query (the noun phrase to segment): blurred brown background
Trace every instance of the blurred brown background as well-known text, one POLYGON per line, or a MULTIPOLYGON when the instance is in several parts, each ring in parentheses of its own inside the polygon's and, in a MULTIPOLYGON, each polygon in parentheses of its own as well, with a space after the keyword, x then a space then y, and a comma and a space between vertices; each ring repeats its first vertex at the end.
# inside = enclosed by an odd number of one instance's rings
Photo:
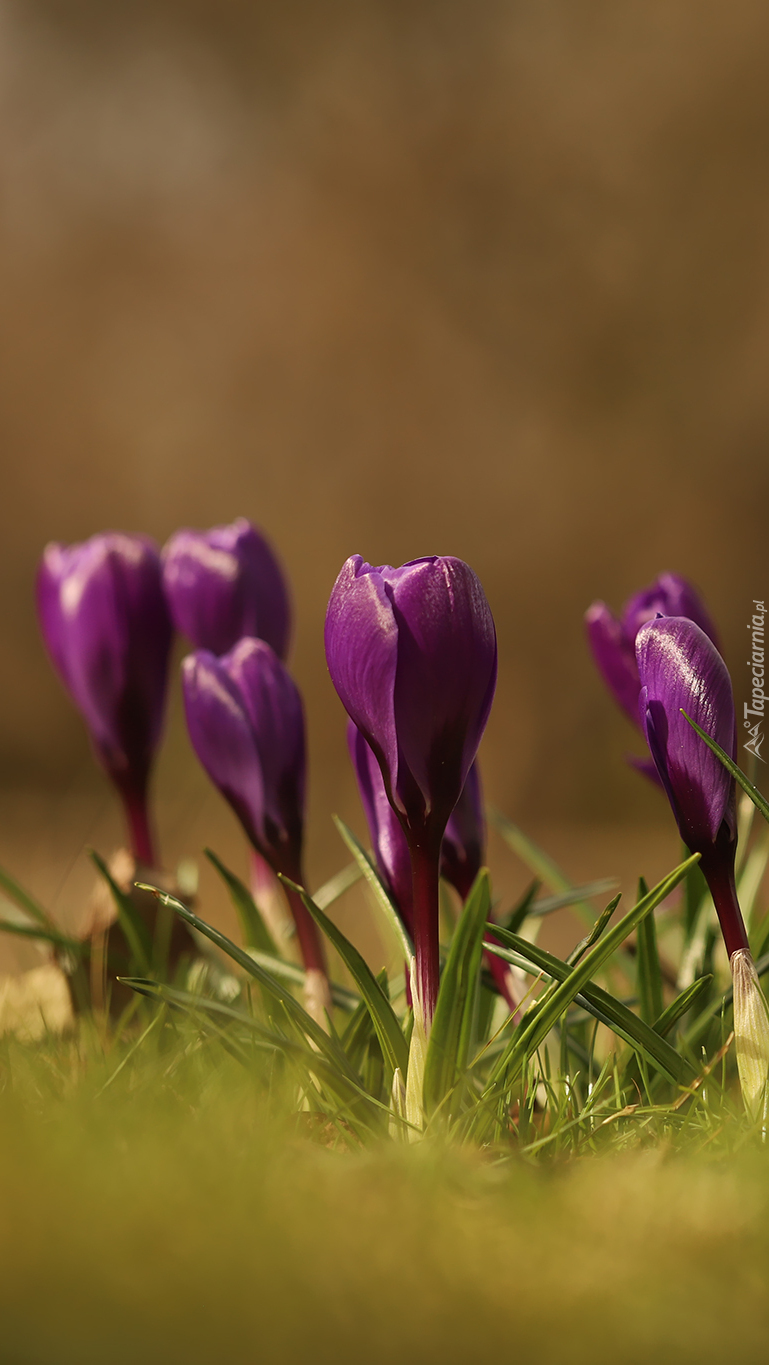
MULTIPOLYGON (((321 620, 334 575, 350 552, 393 563, 432 552, 461 555, 480 573, 496 616, 500 643, 500 686, 482 757, 488 796, 544 839, 575 877, 661 873, 677 851, 669 813, 621 758, 636 741, 599 686, 582 639, 582 611, 598 595, 615 605, 665 567, 685 573, 701 586, 721 627, 739 700, 746 688, 742 641, 752 599, 769 593, 766 546, 769 416, 769 10, 753 0, 359 0, 116 0, 0 2, 0 161, 2 165, 0 376, 3 470, 0 856, 66 916, 75 913, 90 883, 82 845, 117 843, 121 827, 109 792, 91 764, 83 732, 42 651, 32 610, 32 575, 46 540, 75 541, 108 526, 149 532, 162 541, 173 529, 249 516, 268 531, 292 578, 297 620, 292 664, 307 698, 311 738, 310 877, 315 884, 342 863, 342 852, 327 817, 336 808, 362 828, 343 742, 344 719, 325 672, 321 620)), ((187 748, 175 692, 158 778, 158 819, 168 864, 210 842, 242 866, 240 835, 187 748)), ((504 887, 514 890, 525 874, 495 841, 491 849, 504 887)))

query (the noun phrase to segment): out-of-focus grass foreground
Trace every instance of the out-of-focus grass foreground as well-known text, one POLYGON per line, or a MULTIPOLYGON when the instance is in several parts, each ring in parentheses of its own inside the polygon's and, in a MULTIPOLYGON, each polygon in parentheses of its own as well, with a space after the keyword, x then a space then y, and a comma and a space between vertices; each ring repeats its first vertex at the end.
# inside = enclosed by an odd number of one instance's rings
MULTIPOLYGON (((598 596, 615 605, 666 568, 699 583, 718 622, 740 712, 750 686, 743 645, 753 600, 766 598, 769 299, 769 14, 752 1, 498 2, 124 0, 0 0, 0 154, 4 207, 0 229, 3 534, 0 538, 0 864, 12 869, 65 927, 83 920, 95 879, 85 845, 109 852, 121 841, 119 812, 37 636, 31 586, 42 545, 113 527, 155 535, 247 516, 265 529, 289 573, 297 616, 290 664, 306 699, 310 761, 307 881, 316 888, 347 860, 329 812, 364 833, 339 703, 326 674, 321 624, 333 578, 350 552, 391 564, 432 553, 462 556, 481 577, 496 618, 501 656, 497 696, 480 757, 487 796, 555 853, 574 883, 609 875, 632 901, 638 874, 655 884, 681 856, 667 804, 621 760, 638 742, 603 692, 584 646, 582 612, 598 596)), ((699 1091, 704 1120, 659 1130, 582 1115, 577 1160, 540 1147, 536 1118, 517 1155, 423 1143, 360 1148, 291 1103, 172 1013, 142 1041, 83 1022, 79 1037, 0 1040, 0 1128, 3 1350, 11 1365, 101 1361, 384 1361, 409 1351, 435 1362, 526 1355, 537 1361, 764 1359, 767 1323, 766 1153, 714 1078, 699 1091)), ((155 794, 165 866, 200 860, 200 913, 237 936, 236 916, 200 849, 208 843, 242 873, 246 858, 238 826, 190 752, 175 683, 155 794)), ((334 906, 334 919, 379 969, 384 945, 361 887, 334 906)), ((495 892, 514 901, 530 874, 491 830, 495 892)), ((564 956, 582 931, 567 911, 547 922, 542 940, 564 956)), ((3 971, 35 967, 37 948, 1 942, 3 971)), ((2 1026, 14 1023, 14 977, 3 984, 2 1026)))

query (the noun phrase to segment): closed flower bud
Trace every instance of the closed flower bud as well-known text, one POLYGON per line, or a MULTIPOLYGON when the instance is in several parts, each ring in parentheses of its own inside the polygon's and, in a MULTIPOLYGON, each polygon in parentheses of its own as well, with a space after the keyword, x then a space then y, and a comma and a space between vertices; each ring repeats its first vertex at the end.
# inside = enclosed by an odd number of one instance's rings
POLYGON ((635 726, 639 724, 638 701, 641 686, 635 652, 636 637, 643 624, 659 615, 685 617, 695 622, 717 646, 718 642, 714 625, 696 589, 680 576, 664 572, 653 583, 630 598, 625 604, 618 619, 603 602, 596 602, 587 611, 585 620, 589 643, 597 666, 607 687, 620 707, 635 726))
MULTIPOLYGON (((251 844, 277 874, 283 874, 295 882, 303 883, 302 864, 306 761, 304 716, 301 697, 294 681, 269 645, 261 639, 244 638, 222 658, 202 649, 183 660, 182 683, 187 723, 192 744, 206 772, 238 816, 251 844)), ((324 958, 316 926, 297 895, 287 892, 307 970, 325 972, 324 958)))
POLYGON ((280 658, 286 660, 290 632, 290 608, 284 576, 274 553, 261 533, 246 519, 240 518, 231 524, 202 531, 183 528, 172 536, 162 551, 164 585, 174 625, 197 647, 221 655, 230 651, 242 637, 255 637, 266 641, 280 658))
POLYGON ((438 881, 441 844, 449 817, 462 792, 488 717, 496 683, 497 651, 493 619, 481 585, 472 570, 458 558, 436 557, 413 561, 398 568, 371 566, 355 555, 344 566, 334 586, 327 611, 325 637, 329 671, 343 705, 376 756, 389 801, 404 831, 411 858, 415 949, 420 997, 426 1028, 430 1029, 438 985, 438 881))
POLYGON ((156 861, 149 832, 146 802, 149 773, 162 728, 172 628, 163 594, 159 550, 149 538, 121 533, 103 533, 75 546, 48 545, 37 577, 37 606, 43 638, 58 672, 85 721, 99 760, 119 790, 126 808, 135 856, 150 866, 156 861))

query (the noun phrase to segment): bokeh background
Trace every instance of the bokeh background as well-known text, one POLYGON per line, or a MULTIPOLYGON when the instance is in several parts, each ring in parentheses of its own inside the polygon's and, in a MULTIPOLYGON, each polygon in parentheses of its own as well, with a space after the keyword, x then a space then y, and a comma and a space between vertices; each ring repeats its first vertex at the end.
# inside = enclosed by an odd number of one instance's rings
MULTIPOLYGON (((66 919, 78 915, 91 884, 83 846, 119 843, 120 818, 39 642, 31 599, 36 560, 48 539, 75 541, 107 527, 147 531, 162 541, 179 525, 206 526, 244 513, 266 529, 291 575, 297 617, 292 665, 306 696, 311 738, 310 881, 316 884, 344 861, 328 815, 336 809, 363 830, 344 746, 344 718, 325 672, 321 623, 333 579, 350 552, 381 563, 446 552, 466 558, 481 576, 498 622, 501 678, 482 758, 488 797, 545 841, 575 878, 661 874, 678 852, 668 809, 622 759, 637 742, 598 684, 582 637, 582 611, 597 596, 615 605, 666 567, 698 582, 720 624, 739 702, 747 686, 743 643, 752 600, 768 594, 766 508, 769 479, 769 9, 751 0, 325 0, 0 0, 2 536, 0 540, 0 856, 66 919)), ((175 689, 157 778, 158 822, 168 866, 211 842, 240 869, 245 861, 236 825, 188 750, 175 689)), ((506 895, 526 874, 495 838, 490 853, 506 895)), ((203 886, 210 915, 228 916, 207 874, 203 886)), ((338 910, 355 937, 359 906, 353 893, 338 910)))

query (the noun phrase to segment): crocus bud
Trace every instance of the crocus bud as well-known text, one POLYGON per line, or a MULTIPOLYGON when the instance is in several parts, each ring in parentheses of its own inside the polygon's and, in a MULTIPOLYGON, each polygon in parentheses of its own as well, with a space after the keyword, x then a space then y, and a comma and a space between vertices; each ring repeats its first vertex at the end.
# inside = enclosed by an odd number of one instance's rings
POLYGON ((680 576, 664 572, 653 583, 630 598, 625 604, 618 619, 603 602, 596 602, 587 611, 585 620, 589 643, 597 666, 611 694, 633 724, 639 725, 638 699, 641 686, 635 652, 636 637, 643 624, 659 615, 685 617, 695 622, 718 647, 718 641, 714 625, 696 589, 680 576))
POLYGON ((415 952, 421 1001, 428 1030, 433 1016, 438 982, 438 872, 441 845, 447 821, 460 796, 488 718, 496 682, 497 654, 493 617, 478 579, 468 566, 456 558, 436 557, 413 561, 398 568, 371 566, 355 555, 344 566, 334 586, 327 611, 325 637, 329 673, 344 706, 377 757, 388 798, 406 834, 412 866, 415 952))
POLYGON ((659 617, 643 626, 638 633, 636 647, 641 689, 639 705, 642 724, 651 754, 667 794, 682 837, 689 849, 701 855, 700 864, 714 901, 729 958, 734 986, 734 1026, 740 1083, 747 1108, 753 1113, 766 1081, 769 1058, 769 1026, 763 997, 753 963, 735 886, 736 819, 734 779, 689 724, 683 711, 733 759, 737 747, 732 687, 726 665, 711 640, 690 618, 659 617))
MULTIPOLYGON (((187 723, 192 744, 206 772, 235 811, 253 847, 276 872, 301 884, 306 762, 304 717, 301 697, 295 683, 271 647, 261 639, 244 638, 222 658, 201 649, 183 660, 182 683, 187 723)), ((325 975, 325 962, 316 926, 298 896, 287 890, 306 969, 325 975)))
POLYGON ((37 606, 43 638, 59 674, 87 725, 98 758, 118 789, 126 809, 134 855, 147 866, 155 863, 147 813, 147 788, 151 764, 161 734, 172 629, 163 593, 159 552, 154 542, 142 536, 106 532, 69 548, 55 543, 46 548, 37 578, 37 606))
POLYGON ((280 658, 286 660, 290 632, 290 609, 285 579, 274 553, 261 533, 246 519, 240 518, 231 524, 202 531, 183 528, 170 538, 162 553, 164 585, 174 625, 197 647, 221 655, 232 649, 242 637, 255 637, 265 640, 280 658))

